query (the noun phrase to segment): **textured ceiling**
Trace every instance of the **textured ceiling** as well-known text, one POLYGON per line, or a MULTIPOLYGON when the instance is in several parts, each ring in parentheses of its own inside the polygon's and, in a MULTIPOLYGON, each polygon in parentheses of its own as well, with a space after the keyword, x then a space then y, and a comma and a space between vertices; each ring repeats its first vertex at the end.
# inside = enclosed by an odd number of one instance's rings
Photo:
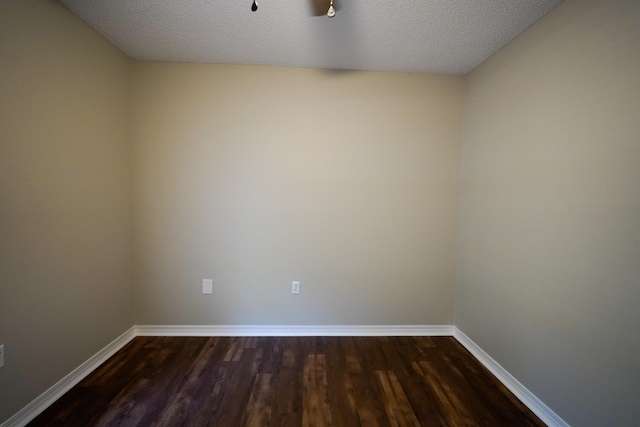
POLYGON ((556 6, 561 0, 335 0, 337 13, 333 19, 319 13, 326 13, 330 0, 258 0, 259 8, 255 13, 251 11, 252 0, 62 0, 60 1, 133 59, 214 63, 255 64, 321 68, 466 74, 556 6))

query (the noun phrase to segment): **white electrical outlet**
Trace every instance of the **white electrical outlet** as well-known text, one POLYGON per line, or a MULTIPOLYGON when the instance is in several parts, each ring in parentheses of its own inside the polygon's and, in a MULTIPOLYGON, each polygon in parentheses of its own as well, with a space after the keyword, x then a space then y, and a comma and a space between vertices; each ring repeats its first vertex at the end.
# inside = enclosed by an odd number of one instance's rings
POLYGON ((202 293, 205 294, 212 294, 213 288, 213 283, 212 279, 203 279, 202 282, 202 293))
POLYGON ((4 367, 4 345, 0 345, 0 368, 4 367))
POLYGON ((291 293, 294 294, 299 294, 300 292, 300 282, 298 281, 294 281, 292 282, 291 293))

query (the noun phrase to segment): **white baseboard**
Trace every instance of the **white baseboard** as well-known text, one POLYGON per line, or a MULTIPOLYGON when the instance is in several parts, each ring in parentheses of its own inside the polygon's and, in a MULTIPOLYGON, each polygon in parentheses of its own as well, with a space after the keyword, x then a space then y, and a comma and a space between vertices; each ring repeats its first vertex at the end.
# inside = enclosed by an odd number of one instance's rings
POLYGON ((455 326, 453 336, 477 359, 525 405, 546 424, 551 427, 569 427, 569 425, 556 414, 499 364, 466 335, 455 326))
POLYGON ((270 325, 139 325, 134 327, 136 335, 141 336, 452 336, 454 327, 450 325, 351 325, 346 326, 338 325, 310 326, 270 325))
POLYGON ((51 387, 13 416, 0 425, 0 427, 24 427, 37 416, 104 362, 124 346, 135 337, 134 328, 132 327, 117 338, 51 387))

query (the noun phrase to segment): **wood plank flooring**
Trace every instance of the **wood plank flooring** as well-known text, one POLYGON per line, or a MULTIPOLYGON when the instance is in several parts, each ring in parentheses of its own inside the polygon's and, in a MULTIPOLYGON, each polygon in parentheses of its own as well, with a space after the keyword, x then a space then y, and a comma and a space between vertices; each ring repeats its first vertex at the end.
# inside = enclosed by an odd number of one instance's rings
POLYGON ((29 426, 248 426, 256 427, 385 426, 545 426, 452 337, 137 337, 31 422, 29 426))

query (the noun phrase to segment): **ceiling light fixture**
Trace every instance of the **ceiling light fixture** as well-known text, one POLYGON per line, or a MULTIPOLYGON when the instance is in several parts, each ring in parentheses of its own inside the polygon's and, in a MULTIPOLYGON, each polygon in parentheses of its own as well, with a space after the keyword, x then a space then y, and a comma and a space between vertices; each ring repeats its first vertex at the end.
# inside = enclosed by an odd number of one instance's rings
MULTIPOLYGON (((334 1, 330 0, 330 3, 327 15, 330 19, 336 15, 336 11, 334 7, 334 1)), ((251 7, 251 12, 255 12, 259 9, 258 8, 257 0, 253 0, 251 7)))
POLYGON ((333 0, 331 0, 330 3, 330 5, 327 14, 328 17, 331 18, 335 16, 336 12, 333 5, 333 0))

